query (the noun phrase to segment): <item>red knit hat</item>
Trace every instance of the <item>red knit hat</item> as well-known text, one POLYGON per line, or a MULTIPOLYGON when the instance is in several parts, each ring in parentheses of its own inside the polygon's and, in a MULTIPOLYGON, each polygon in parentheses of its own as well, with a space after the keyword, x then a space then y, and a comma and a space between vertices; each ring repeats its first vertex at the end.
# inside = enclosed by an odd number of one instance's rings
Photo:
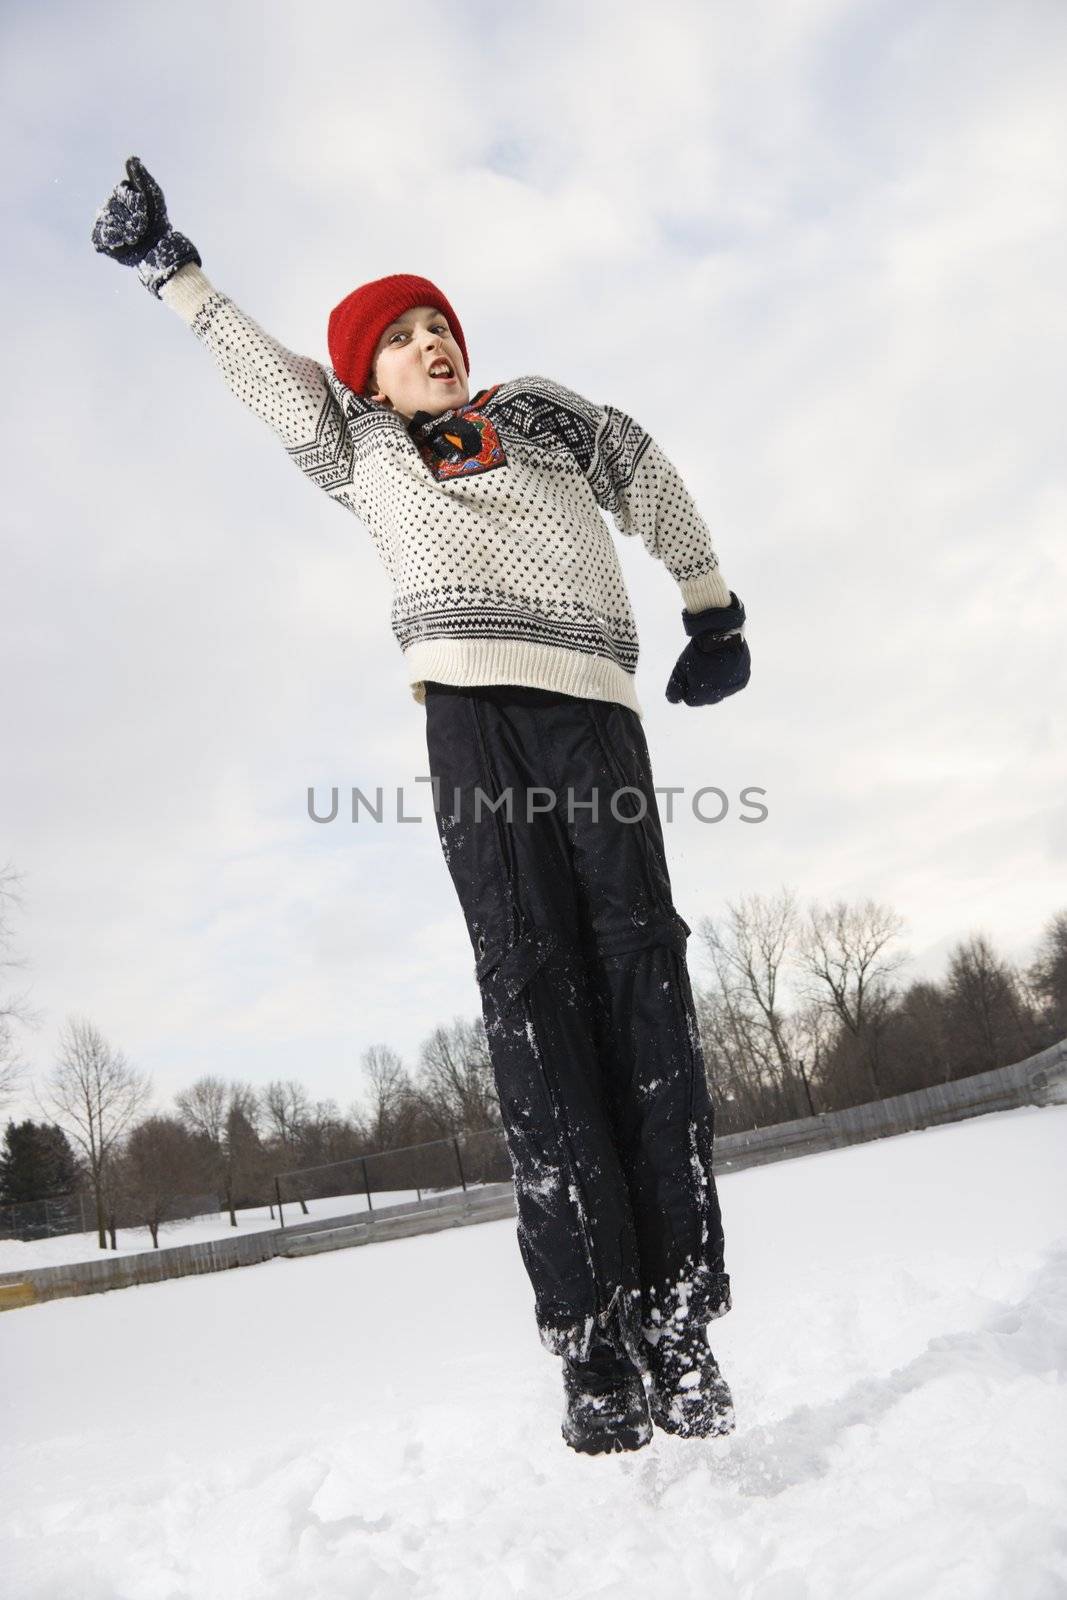
POLYGON ((328 326, 328 346, 333 367, 339 378, 355 392, 362 394, 370 377, 376 348, 382 332, 404 312, 421 305, 434 306, 445 315, 462 354, 468 377, 470 370, 468 354, 461 326, 448 300, 434 284, 423 277, 405 274, 394 274, 369 282, 354 290, 331 311, 328 326))

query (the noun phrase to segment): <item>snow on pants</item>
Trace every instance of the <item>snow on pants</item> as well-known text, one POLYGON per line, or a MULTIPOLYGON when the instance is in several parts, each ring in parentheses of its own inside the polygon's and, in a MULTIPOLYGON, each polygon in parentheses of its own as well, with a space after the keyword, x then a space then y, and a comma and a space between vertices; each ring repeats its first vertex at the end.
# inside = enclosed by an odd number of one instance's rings
POLYGON ((521 686, 456 687, 426 683, 427 742, 438 832, 471 939, 492 1066, 515 1184, 520 1252, 531 1281, 540 1340, 552 1352, 583 1360, 597 1328, 614 1334, 644 1368, 643 1334, 668 1317, 709 1321, 731 1309, 720 1210, 712 1169, 714 1123, 686 961, 687 925, 674 907, 647 747, 639 716, 625 706, 521 686))

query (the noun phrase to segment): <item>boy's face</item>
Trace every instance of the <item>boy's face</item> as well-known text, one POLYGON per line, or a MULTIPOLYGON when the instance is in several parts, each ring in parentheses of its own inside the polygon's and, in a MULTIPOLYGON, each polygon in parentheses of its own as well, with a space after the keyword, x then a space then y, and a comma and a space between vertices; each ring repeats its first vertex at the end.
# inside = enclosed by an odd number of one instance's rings
POLYGON ((434 415, 466 404, 469 398, 468 378, 461 353, 447 320, 436 307, 419 306, 403 314, 383 332, 376 348, 370 395, 373 400, 389 404, 409 421, 420 410, 434 415), (445 362, 450 370, 449 377, 430 377, 431 370, 438 370, 445 362))

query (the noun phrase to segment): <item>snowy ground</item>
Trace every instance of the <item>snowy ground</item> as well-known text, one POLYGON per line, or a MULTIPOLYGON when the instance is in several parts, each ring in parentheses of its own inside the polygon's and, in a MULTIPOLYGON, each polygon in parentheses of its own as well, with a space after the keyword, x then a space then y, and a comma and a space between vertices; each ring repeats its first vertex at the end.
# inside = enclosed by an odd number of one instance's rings
POLYGON ((1067 1108, 1028 1108, 727 1175, 719 1181, 736 1309, 712 1326, 715 1348, 735 1391, 739 1429, 729 1440, 686 1442, 664 1436, 630 1457, 578 1458, 559 1440, 560 1365, 539 1347, 512 1220, 29 1308, 0 1315, 0 1359, 9 1389, 0 1455, 0 1592, 14 1600, 456 1600, 611 1596, 615 1600, 1054 1600, 1067 1594, 1067 1248, 1064 1163, 1067 1108))
MULTIPOLYGON (((0 1273, 78 1262, 149 1251, 154 1248, 148 1228, 117 1230, 117 1250, 100 1250, 96 1231, 27 1241, 0 1239, 0 1273)), ((267 1206, 237 1211, 238 1227, 232 1228, 228 1213, 214 1213, 163 1225, 159 1233, 160 1249, 279 1228, 278 1218, 267 1206)), ((307 1216, 301 1210, 298 1202, 285 1201, 284 1214, 286 1226, 366 1212, 368 1208, 364 1191, 351 1195, 309 1200, 307 1216)), ((373 1199, 375 1209, 418 1200, 420 1192, 413 1190, 375 1192, 373 1199)), ((423 1191, 423 1198, 461 1191, 423 1191)))

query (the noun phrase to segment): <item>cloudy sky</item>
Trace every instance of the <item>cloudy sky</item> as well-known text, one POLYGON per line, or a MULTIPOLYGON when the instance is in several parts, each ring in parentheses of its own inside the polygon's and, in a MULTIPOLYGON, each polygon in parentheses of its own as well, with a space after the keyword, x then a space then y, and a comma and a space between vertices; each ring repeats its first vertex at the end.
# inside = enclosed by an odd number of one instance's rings
POLYGON ((1007 955, 1027 959, 1049 914, 1067 903, 1062 615, 1067 509, 1063 443, 1067 10, 1053 0, 997 5, 876 0, 494 6, 457 12, 422 3, 21 4, 3 8, 2 80, 5 338, 0 857, 24 875, 15 935, 40 1025, 22 1039, 30 1067, 46 1070, 64 1017, 84 1014, 154 1078, 158 1105, 205 1070, 261 1082, 290 1074, 345 1108, 359 1095, 362 1051, 389 1042, 411 1062, 433 1026, 479 1010, 470 946, 427 803, 424 711, 412 700, 389 621, 390 588, 367 531, 304 481, 265 426, 239 406, 187 326, 88 243, 94 215, 134 152, 146 162, 213 281, 288 346, 325 361, 328 310, 355 285, 391 271, 420 272, 441 284, 463 319, 475 388, 534 371, 636 415, 678 465, 711 527, 725 577, 746 604, 754 674, 746 692, 713 709, 669 705, 662 691, 684 640, 676 585, 639 542, 614 535, 641 633, 637 686, 658 784, 723 788, 732 804, 721 823, 700 823, 685 804, 665 831, 677 906, 692 925, 743 895, 791 886, 803 900, 875 897, 904 915, 913 973, 940 974, 953 942, 983 928, 1007 955), (307 816, 307 787, 385 789, 393 822, 317 825, 307 816), (741 822, 744 787, 765 789, 766 821, 741 822), (423 823, 396 823, 396 789, 423 823))

